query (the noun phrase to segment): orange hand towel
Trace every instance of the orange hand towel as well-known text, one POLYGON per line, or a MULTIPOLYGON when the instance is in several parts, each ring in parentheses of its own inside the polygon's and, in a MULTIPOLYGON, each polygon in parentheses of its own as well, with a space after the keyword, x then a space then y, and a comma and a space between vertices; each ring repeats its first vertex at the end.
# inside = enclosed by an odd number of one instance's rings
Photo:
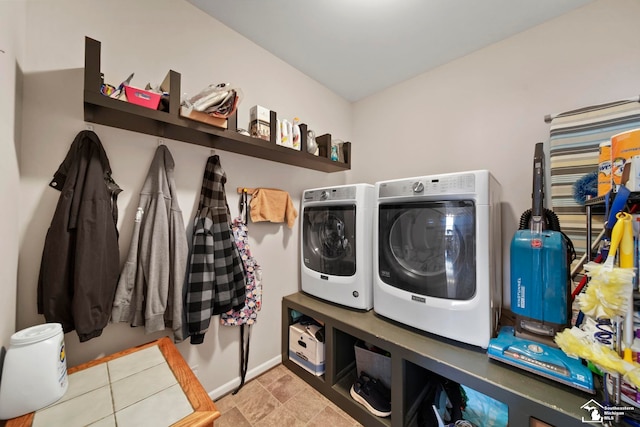
POLYGON ((275 189, 269 189, 259 188, 252 194, 252 198, 250 204, 251 221, 256 222, 264 221, 277 222, 286 222, 289 228, 292 228, 298 215, 297 211, 293 205, 290 196, 286 191, 275 189))

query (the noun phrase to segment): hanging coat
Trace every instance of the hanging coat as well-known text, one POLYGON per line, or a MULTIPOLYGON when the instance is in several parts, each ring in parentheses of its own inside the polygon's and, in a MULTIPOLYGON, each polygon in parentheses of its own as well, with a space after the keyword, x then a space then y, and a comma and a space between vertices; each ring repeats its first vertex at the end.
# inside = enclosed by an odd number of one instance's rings
POLYGON ((188 255, 188 247, 182 212, 178 204, 174 173, 175 164, 171 154, 166 146, 160 145, 157 149, 141 192, 134 225, 133 236, 128 256, 119 279, 112 312, 112 322, 130 322, 131 326, 144 326, 146 334, 163 330, 167 327, 173 328, 175 343, 184 340, 183 321, 184 309, 183 296, 184 280, 188 255))
POLYGON ((81 342, 100 336, 110 317, 119 271, 119 253, 117 227, 117 195, 121 190, 112 179, 110 164, 98 136, 93 131, 82 131, 76 136, 66 157, 55 174, 50 186, 61 191, 54 215, 45 240, 38 284, 38 312, 44 315, 46 321, 61 323, 65 334, 75 329, 81 342))
POLYGON ((235 242, 243 264, 246 281, 245 303, 241 309, 237 310, 230 310, 222 314, 220 318, 221 324, 226 326, 247 325, 253 325, 257 318, 257 312, 261 310, 262 292, 262 270, 251 253, 248 237, 248 229, 241 217, 236 217, 233 222, 232 230, 235 242))
POLYGON ((208 158, 203 180, 198 211, 194 219, 192 252, 190 259, 186 301, 188 328, 191 344, 202 344, 212 315, 220 314, 233 309, 237 310, 243 307, 245 300, 245 279, 239 254, 232 237, 230 222, 230 215, 224 188, 226 181, 226 175, 220 164, 219 156, 215 155, 208 158))

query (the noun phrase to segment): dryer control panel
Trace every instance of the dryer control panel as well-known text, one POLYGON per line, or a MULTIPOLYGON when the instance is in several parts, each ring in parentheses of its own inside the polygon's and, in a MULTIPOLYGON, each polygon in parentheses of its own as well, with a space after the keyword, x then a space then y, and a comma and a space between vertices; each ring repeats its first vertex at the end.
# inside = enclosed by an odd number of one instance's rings
POLYGON ((460 173, 458 174, 449 174, 403 179, 404 180, 388 181, 380 184, 378 197, 382 198, 385 197, 438 195, 446 195, 466 193, 474 193, 476 189, 475 182, 475 175, 472 173, 460 173))
POLYGON ((304 193, 304 202, 315 201, 332 201, 355 200, 357 191, 356 186, 347 186, 343 187, 335 187, 323 189, 306 190, 304 193))

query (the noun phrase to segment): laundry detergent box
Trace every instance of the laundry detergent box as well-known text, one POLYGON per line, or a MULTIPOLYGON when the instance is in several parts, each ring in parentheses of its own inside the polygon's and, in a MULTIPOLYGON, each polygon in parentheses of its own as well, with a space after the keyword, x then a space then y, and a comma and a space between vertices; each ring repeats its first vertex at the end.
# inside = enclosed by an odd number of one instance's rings
POLYGON ((319 341, 316 335, 317 330, 314 324, 307 326, 297 323, 289 326, 289 359, 299 365, 306 370, 317 376, 324 374, 325 370, 325 344, 319 341))
POLYGON ((264 107, 257 105, 250 108, 250 120, 249 131, 251 136, 263 139, 269 141, 271 136, 270 127, 270 121, 271 111, 264 107))

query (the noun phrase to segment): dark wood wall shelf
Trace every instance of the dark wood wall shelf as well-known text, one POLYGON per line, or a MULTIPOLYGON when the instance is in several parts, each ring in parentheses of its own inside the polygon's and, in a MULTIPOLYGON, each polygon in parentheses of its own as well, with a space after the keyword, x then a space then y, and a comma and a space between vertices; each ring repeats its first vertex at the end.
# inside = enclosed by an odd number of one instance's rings
POLYGON ((299 151, 276 145, 272 142, 243 135, 237 132, 237 119, 235 115, 228 119, 229 129, 218 128, 183 118, 179 115, 181 90, 180 74, 174 71, 169 71, 167 80, 169 84, 168 89, 170 93, 169 112, 154 110, 105 96, 100 93, 101 81, 101 43, 86 36, 85 41, 84 106, 84 117, 85 121, 193 144, 300 167, 325 172, 338 172, 350 169, 350 145, 349 155, 345 157, 345 162, 336 162, 327 157, 315 156, 304 151, 299 151))

